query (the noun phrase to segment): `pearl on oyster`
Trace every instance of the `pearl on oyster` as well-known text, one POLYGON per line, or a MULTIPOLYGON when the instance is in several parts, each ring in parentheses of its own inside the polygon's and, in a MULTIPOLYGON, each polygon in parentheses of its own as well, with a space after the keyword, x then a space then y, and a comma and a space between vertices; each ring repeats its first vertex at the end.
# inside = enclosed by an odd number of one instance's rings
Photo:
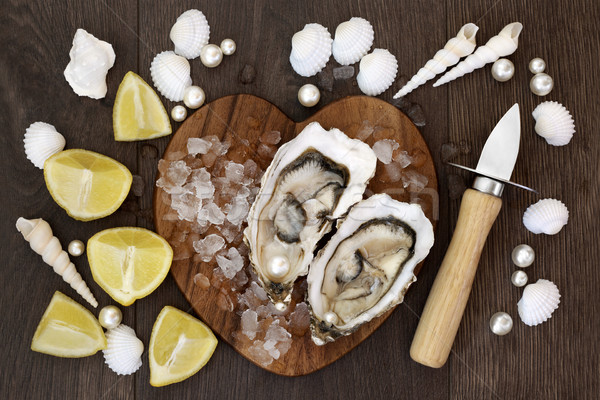
POLYGON ((512 274, 511 279, 512 284, 517 287, 523 287, 526 283, 527 285, 528 278, 527 274, 523 271, 521 270, 517 270, 512 274))
POLYGON ((552 77, 551 77, 545 73, 538 73, 531 78, 530 84, 530 88, 533 93, 539 96, 544 96, 548 94, 552 91, 554 83, 552 77))
POLYGON ((290 266, 289 260, 285 257, 281 256, 274 256, 269 262, 267 266, 267 270, 270 275, 275 278, 281 278, 285 276, 289 272, 290 266))
POLYGON ((329 325, 333 325, 337 323, 338 321, 338 317, 334 312, 330 311, 329 311, 325 313, 324 318, 324 319, 329 325))
POLYGON ((491 69, 491 72, 494 79, 500 82, 504 82, 510 80, 514 76, 515 68, 513 63, 509 60, 505 58, 501 58, 494 62, 491 69))
POLYGON ((217 67, 221 62, 223 58, 223 53, 220 47, 214 44, 209 44, 204 46, 201 50, 200 57, 202 64, 207 67, 212 68, 217 67))
POLYGON ((541 58, 537 57, 533 59, 529 63, 528 67, 530 71, 534 74, 542 73, 545 69, 546 65, 545 61, 541 58))
POLYGON ((319 102, 320 98, 320 91, 315 85, 311 84, 305 84, 299 89, 298 94, 298 99, 301 104, 306 107, 313 107, 319 102))
POLYGON ((184 121, 187 116, 187 112, 186 108, 180 105, 176 105, 171 111, 171 116, 174 121, 179 122, 184 121))
POLYGON ((513 325, 513 321, 509 314, 505 312, 497 312, 491 317, 490 322, 490 328, 493 333, 497 335, 502 336, 508 334, 512 329, 513 325))
POLYGON ((522 268, 529 267, 534 261, 535 257, 535 253, 533 249, 529 245, 525 244, 520 244, 513 249, 511 256, 513 263, 518 267, 522 268))
POLYGON ((223 54, 228 56, 234 54, 236 50, 236 43, 231 39, 227 38, 222 41, 220 45, 220 48, 223 54))
POLYGON ((110 305, 111 306, 106 306, 101 309, 98 319, 100 323, 100 325, 106 329, 112 329, 117 327, 121 323, 122 319, 122 313, 120 309, 116 306, 110 305))
POLYGON ((84 251, 85 247, 84 243, 80 240, 72 240, 68 245, 68 253, 72 256, 77 257, 82 255, 84 251))
POLYGON ((184 91, 184 96, 183 101, 186 107, 192 109, 196 109, 200 107, 204 104, 206 98, 204 90, 198 86, 188 86, 184 91))

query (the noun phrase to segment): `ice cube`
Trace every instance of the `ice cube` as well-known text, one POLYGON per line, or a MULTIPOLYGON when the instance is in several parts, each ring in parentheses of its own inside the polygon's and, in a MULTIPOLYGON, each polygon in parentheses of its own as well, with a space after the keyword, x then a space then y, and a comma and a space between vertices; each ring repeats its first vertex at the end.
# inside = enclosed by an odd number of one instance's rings
POLYGON ((183 186, 191 172, 191 170, 183 160, 172 162, 166 172, 167 179, 175 186, 183 186))
POLYGON ((274 131, 269 131, 262 134, 259 140, 262 143, 269 145, 275 145, 279 143, 281 139, 281 133, 278 131, 272 130, 274 131))
POLYGON ((225 176, 230 182, 237 183, 241 182, 244 176, 244 165, 233 162, 229 162, 225 168, 225 176))
POLYGON ((201 138, 189 138, 187 143, 187 147, 188 153, 192 155, 201 154, 207 154, 211 147, 212 147, 213 143, 205 139, 201 138))
POLYGON ((412 161, 412 157, 410 155, 409 156, 407 151, 403 150, 395 152, 395 153, 393 157, 393 160, 399 163, 401 167, 401 168, 405 168, 409 165, 410 165, 412 161))
POLYGON ((250 159, 249 159, 244 162, 244 175, 253 178, 255 178, 258 170, 259 169, 257 164, 254 160, 250 159))
POLYGON ((238 226, 242 224, 246 220, 250 207, 246 197, 236 196, 231 204, 231 207, 227 215, 227 219, 234 225, 238 226))
POLYGON ((273 358, 268 351, 264 349, 264 342, 261 340, 256 340, 248 349, 248 353, 252 356, 253 360, 254 360, 260 364, 265 367, 269 365, 273 362, 273 358))
POLYGON ((389 164, 392 160, 393 151, 397 149, 399 145, 396 141, 389 139, 385 139, 377 141, 373 145, 373 150, 380 161, 385 164, 389 164))
POLYGON ((285 355, 291 346, 292 340, 291 335, 286 329, 280 326, 280 320, 275 320, 269 327, 265 335, 265 344, 264 346, 274 359, 278 359, 280 355, 285 355), (273 347, 277 352, 267 349, 267 342, 270 348, 272 342, 273 347))
POLYGON ((213 258, 214 254, 220 250, 225 246, 225 240, 220 236, 216 234, 211 234, 202 239, 193 242, 194 251, 195 250, 204 262, 210 262, 213 258))
POLYGON ((395 162, 395 161, 383 166, 386 173, 386 182, 397 182, 401 180, 402 176, 402 169, 401 165, 397 162, 395 162))
POLYGON ((184 193, 180 194, 171 194, 171 208, 177 212, 180 219, 192 222, 196 218, 197 210, 197 201, 194 196, 188 193, 184 193))
POLYGON ((425 176, 413 170, 407 170, 409 171, 404 171, 402 176, 403 186, 406 188, 410 186, 411 187, 411 191, 415 192, 419 192, 423 190, 426 186, 428 182, 428 178, 425 176))
POLYGON ((263 143, 262 143, 257 147, 257 152, 259 156, 265 159, 272 159, 276 153, 277 149, 276 147, 271 145, 267 145, 263 143))
POLYGON ((253 310, 248 309, 243 312, 241 316, 241 325, 242 333, 250 339, 255 339, 259 326, 257 318, 257 313, 253 310))
POLYGON ((294 310, 289 317, 289 326, 290 332, 294 335, 299 336, 303 336, 308 331, 310 324, 310 315, 308 307, 305 301, 297 304, 294 310))
POLYGON ((205 275, 201 273, 197 273, 194 277, 193 280, 194 284, 202 289, 207 289, 210 287, 210 283, 209 279, 205 275))
POLYGON ((223 224, 225 219, 225 215, 215 203, 211 202, 203 206, 202 208, 207 211, 206 220, 212 224, 217 225, 223 224))
POLYGON ((333 69, 333 76, 335 80, 346 80, 352 78, 354 75, 354 67, 352 66, 342 66, 333 69))
POLYGON ((223 272, 223 273, 228 279, 232 279, 244 266, 244 260, 241 256, 238 251, 235 247, 231 247, 228 251, 226 256, 220 255, 216 256, 217 263, 223 272))
POLYGON ((365 120, 359 129, 358 129, 356 138, 363 141, 370 137, 374 131, 374 128, 370 122, 371 121, 365 120))

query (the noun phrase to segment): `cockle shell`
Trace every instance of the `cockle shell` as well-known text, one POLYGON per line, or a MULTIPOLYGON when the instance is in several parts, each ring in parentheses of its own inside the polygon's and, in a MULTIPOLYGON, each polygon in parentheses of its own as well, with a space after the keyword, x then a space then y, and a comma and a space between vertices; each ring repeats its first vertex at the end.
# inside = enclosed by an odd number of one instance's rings
POLYGON ((443 49, 439 50, 409 81, 394 95, 394 99, 402 97, 413 91, 414 89, 443 72, 449 67, 458 63, 461 58, 470 54, 474 51, 476 44, 475 37, 479 27, 472 23, 468 23, 461 28, 455 37, 451 38, 445 45, 443 49))
POLYGON ((335 59, 340 65, 349 65, 358 62, 363 56, 367 54, 373 44, 374 36, 374 31, 370 22, 365 19, 358 17, 354 17, 347 21, 342 23, 336 28, 335 35, 332 46, 332 52, 335 59))
POLYGON ((52 155, 64 149, 66 142, 64 137, 57 131, 53 125, 42 122, 33 122, 26 130, 24 137, 24 145, 27 158, 38 168, 43 169, 45 160, 52 155))
POLYGON ((540 279, 534 284, 530 284, 525 287, 523 294, 517 305, 519 314, 522 321, 529 326, 534 326, 540 324, 550 318, 553 312, 557 309, 560 302, 560 295, 559 290, 553 282, 544 279, 540 279))
POLYGON ((107 92, 106 77, 108 71, 114 64, 115 58, 115 54, 111 44, 100 40, 82 29, 78 29, 74 37, 72 47, 69 54, 71 59, 64 72, 64 76, 76 94, 80 96, 87 96, 94 99, 104 98, 107 92))
POLYGON ((126 325, 121 324, 115 328, 106 331, 107 347, 103 352, 105 361, 109 368, 119 375, 129 375, 137 371, 142 364, 141 356, 144 350, 144 346, 141 340, 137 338, 134 330, 126 325))
POLYGON ((70 260, 68 255, 63 249, 58 239, 54 236, 48 223, 42 219, 35 219, 29 220, 21 217, 17 220, 16 225, 17 229, 29 243, 31 248, 38 254, 42 256, 44 262, 53 267, 54 271, 58 274, 89 303, 94 307, 97 307, 98 303, 83 280, 81 276, 76 270, 74 265, 70 260))
POLYGON ((497 60, 502 57, 507 56, 515 52, 518 46, 518 38, 523 28, 522 24, 518 22, 514 22, 504 27, 500 33, 488 40, 486 44, 476 49, 475 52, 462 61, 433 84, 433 87, 437 87, 460 77, 497 60))
POLYGON ((554 146, 562 146, 568 144, 573 136, 575 129, 574 121, 568 110, 560 103, 553 101, 547 101, 538 105, 532 113, 533 118, 536 120, 535 130, 537 134, 545 138, 548 143, 554 146))
POLYGON ((557 234, 568 221, 568 217, 569 213, 567 208, 561 201, 554 199, 543 199, 528 207, 523 216, 523 222, 526 228, 533 233, 537 234, 544 233, 550 235, 557 234))
POLYGON ((152 79, 155 86, 163 96, 172 101, 182 101, 184 97, 184 92, 186 88, 192 85, 192 80, 190 74, 190 65, 187 59, 174 53, 173 51, 165 51, 156 55, 151 64, 150 70, 152 79))
POLYGON ((290 62, 295 72, 302 76, 307 77, 313 76, 323 69, 327 63, 332 53, 332 39, 328 29, 316 23, 306 24, 302 31, 295 33, 292 38, 292 50, 290 56, 290 62))
POLYGON ((202 47, 208 44, 210 35, 210 27, 206 18, 201 11, 194 9, 190 9, 179 16, 176 22, 171 29, 170 34, 170 38, 175 46, 175 53, 189 59, 197 58, 200 54, 202 47))
POLYGON ((382 93, 390 87, 394 80, 397 74, 398 64, 395 56, 385 49, 374 49, 373 52, 363 57, 359 65, 359 72, 357 76, 357 82, 361 91, 370 96, 376 96, 382 93))

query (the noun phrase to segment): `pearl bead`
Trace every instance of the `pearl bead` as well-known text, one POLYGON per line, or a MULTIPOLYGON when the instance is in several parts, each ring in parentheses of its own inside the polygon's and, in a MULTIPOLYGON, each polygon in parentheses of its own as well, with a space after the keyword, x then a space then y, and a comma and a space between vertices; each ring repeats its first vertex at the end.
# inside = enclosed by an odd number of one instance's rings
POLYGON ((338 321, 338 316, 333 312, 329 311, 325 313, 324 317, 325 323, 326 321, 329 325, 333 325, 337 323, 338 321))
POLYGON ((305 84, 299 89, 298 94, 298 99, 301 104, 306 107, 313 107, 319 102, 320 98, 320 94, 319 90, 315 85, 311 84, 305 84))
POLYGON ((223 54, 228 56, 234 54, 236 50, 236 44, 233 40, 228 38, 223 40, 220 45, 220 49, 221 49, 223 54))
POLYGON ((548 75, 544 73, 538 73, 531 78, 530 84, 530 88, 533 93, 539 96, 544 96, 548 94, 552 91, 554 83, 552 78, 548 75))
POLYGON ((530 71, 534 74, 542 73, 545 70, 546 64, 544 60, 538 57, 531 60, 528 67, 530 71))
POLYGON ((122 319, 122 313, 120 309, 115 306, 111 305, 103 308, 101 310, 98 318, 101 326, 107 329, 112 329, 116 327, 121 323, 122 319))
POLYGON ((521 270, 517 270, 512 274, 511 279, 512 284, 517 287, 522 287, 526 284, 528 280, 528 276, 525 272, 521 270))
POLYGON ((85 246, 83 242, 79 240, 72 240, 68 245, 68 253, 73 256, 76 257, 80 256, 84 253, 85 246))
POLYGON ((281 312, 286 310, 287 309, 287 305, 283 302, 278 302, 274 305, 277 310, 281 312))
POLYGON ((289 261, 286 257, 280 256, 274 256, 269 262, 267 268, 269 275, 275 278, 282 278, 288 273, 290 269, 290 265, 289 261))
POLYGON ((493 333, 497 335, 502 336, 508 334, 512 329, 513 325, 513 321, 509 314, 502 312, 497 312, 491 317, 490 322, 490 328, 493 333))
POLYGON ((214 44, 209 44, 204 46, 201 50, 200 57, 202 64, 207 67, 212 68, 217 67, 221 62, 223 58, 223 53, 220 47, 214 44))
POLYGON ((205 100, 205 93, 201 87, 195 86, 190 86, 185 89, 183 101, 186 106, 191 109, 196 109, 200 107, 204 104, 205 100))
POLYGON ((513 263, 518 267, 522 268, 529 267, 534 261, 535 257, 535 253, 533 249, 529 245, 525 244, 520 244, 514 248, 511 255, 513 263))
POLYGON ((179 122, 184 121, 187 116, 187 112, 186 108, 180 105, 176 105, 171 111, 171 116, 174 121, 179 122))
POLYGON ((504 82, 510 80, 514 76, 515 68, 513 63, 507 59, 503 58, 496 61, 493 65, 491 71, 494 79, 500 82, 504 82))

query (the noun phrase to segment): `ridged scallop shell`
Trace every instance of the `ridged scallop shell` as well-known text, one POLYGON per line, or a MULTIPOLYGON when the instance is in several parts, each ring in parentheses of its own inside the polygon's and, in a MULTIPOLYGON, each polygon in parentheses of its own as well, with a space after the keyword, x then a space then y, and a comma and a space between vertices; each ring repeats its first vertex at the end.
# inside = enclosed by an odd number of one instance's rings
POLYGON ((547 101, 538 105, 532 113, 533 118, 536 120, 535 130, 537 134, 545 138, 548 143, 554 146, 562 146, 569 143, 575 131, 575 126, 573 118, 567 109, 560 103, 553 101, 547 101))
POLYGON ((540 279, 534 284, 530 284, 525 287, 523 294, 517 305, 519 314, 521 319, 526 325, 533 326, 540 324, 550 318, 553 312, 557 309, 560 302, 560 295, 559 290, 553 282, 544 279, 540 279))
POLYGON ((533 233, 537 234, 544 233, 550 235, 557 234, 568 221, 568 217, 569 213, 567 208, 561 201, 554 199, 543 199, 528 207, 523 216, 523 222, 526 228, 533 233))
POLYGON ((201 11, 194 9, 190 9, 179 16, 176 22, 171 29, 170 34, 170 38, 175 46, 175 53, 189 59, 197 58, 200 54, 202 47, 208 44, 210 35, 210 27, 206 18, 201 11))
POLYGON ((154 85, 163 96, 172 101, 182 101, 184 96, 184 92, 186 88, 192 85, 192 80, 190 74, 190 65, 187 59, 174 53, 173 51, 165 51, 156 55, 151 64, 150 71, 154 85))
POLYGON ((328 29, 316 23, 306 24, 302 31, 295 33, 292 38, 292 50, 290 56, 290 62, 295 72, 302 76, 307 77, 313 76, 323 69, 327 63, 332 53, 332 39, 328 29))
POLYGON ((395 56, 385 49, 374 49, 373 52, 363 57, 359 65, 359 72, 357 76, 357 82, 360 89, 363 93, 372 96, 376 96, 382 93, 390 87, 396 77, 398 66, 395 56))
POLYGON ((106 332, 107 348, 103 350, 105 361, 109 368, 119 375, 130 375, 139 369, 142 364, 141 358, 144 348, 144 344, 137 337, 134 330, 126 325, 120 324, 119 326, 106 332))
POLYGON ((53 125, 42 122, 33 122, 26 130, 24 137, 24 145, 27 158, 38 168, 43 169, 45 160, 54 154, 63 150, 66 143, 65 138, 57 131, 53 125))
POLYGON ((335 35, 332 46, 332 52, 335 59, 340 65, 349 65, 358 62, 363 56, 367 54, 373 44, 374 36, 374 31, 370 22, 365 19, 358 17, 354 17, 347 21, 342 23, 336 28, 335 35))

